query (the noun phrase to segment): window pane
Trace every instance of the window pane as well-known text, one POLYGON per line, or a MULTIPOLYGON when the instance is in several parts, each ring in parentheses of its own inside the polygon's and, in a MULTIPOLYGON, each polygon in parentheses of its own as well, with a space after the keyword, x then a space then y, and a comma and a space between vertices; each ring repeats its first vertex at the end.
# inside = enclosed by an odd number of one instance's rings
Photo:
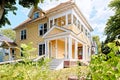
POLYGON ((39 30, 43 30, 43 24, 41 24, 39 28, 39 30))
POLYGON ((44 29, 47 29, 47 23, 44 24, 44 29))
POLYGON ((39 16, 39 12, 35 12, 34 15, 34 19, 38 18, 39 16))
POLYGON ((78 21, 78 25, 79 31, 81 29, 80 22, 81 21, 78 21))
POLYGON ((43 35, 43 30, 40 30, 40 35, 43 35))
POLYGON ((73 22, 77 27, 77 19, 73 14, 73 22))
POLYGON ((39 55, 42 55, 42 45, 39 45, 39 55))
POLYGON ((54 21, 54 25, 58 25, 58 20, 56 18, 54 21))
POLYGON ((50 20, 50 29, 53 25, 53 20, 50 20))
POLYGON ((71 24, 71 14, 68 14, 68 24, 71 24))
POLYGON ((45 44, 43 44, 43 54, 45 54, 45 44))
POLYGON ((66 18, 67 17, 63 16, 61 18, 61 26, 64 26, 66 23, 66 18))
POLYGON ((81 30, 83 33, 83 25, 81 23, 81 30))

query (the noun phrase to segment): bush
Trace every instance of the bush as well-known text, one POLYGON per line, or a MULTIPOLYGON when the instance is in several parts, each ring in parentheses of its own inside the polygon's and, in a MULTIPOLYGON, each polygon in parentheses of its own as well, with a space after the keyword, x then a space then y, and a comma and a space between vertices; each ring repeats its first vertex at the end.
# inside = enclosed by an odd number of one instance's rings
POLYGON ((120 44, 120 40, 117 40, 112 43, 108 43, 107 46, 111 49, 109 53, 107 54, 102 54, 102 53, 97 55, 93 55, 91 61, 90 65, 89 66, 90 72, 88 76, 90 78, 93 80, 119 80, 120 78, 120 54, 118 54, 120 51, 120 45, 117 44, 120 44))

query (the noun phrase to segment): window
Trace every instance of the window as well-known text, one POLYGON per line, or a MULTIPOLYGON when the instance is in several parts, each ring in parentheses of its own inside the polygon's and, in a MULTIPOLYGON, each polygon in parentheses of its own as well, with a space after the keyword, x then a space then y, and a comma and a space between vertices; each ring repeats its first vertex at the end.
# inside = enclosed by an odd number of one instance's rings
POLYGON ((24 57, 23 51, 24 51, 22 47, 21 49, 21 57, 24 57))
POLYGON ((83 33, 83 25, 81 23, 81 30, 83 33))
POLYGON ((50 29, 53 25, 53 20, 50 20, 50 29))
POLYGON ((15 55, 14 50, 13 48, 11 52, 12 52, 12 57, 14 60, 15 55))
POLYGON ((39 12, 35 12, 34 15, 34 19, 38 18, 39 16, 39 12))
POLYGON ((71 14, 68 14, 68 24, 71 24, 71 14))
POLYGON ((85 34, 87 37, 87 33, 88 33, 86 28, 85 30, 85 34))
POLYGON ((45 34, 47 31, 47 23, 43 24, 40 24, 39 29, 39 34, 40 36, 45 34))
POLYGON ((77 27, 77 19, 73 14, 73 25, 74 23, 77 27))
POLYGON ((66 17, 64 16, 57 18, 54 20, 55 25, 60 26, 64 26, 66 23, 66 17))
POLYGON ((80 21, 78 21, 78 26, 79 30, 81 30, 80 21))
POLYGON ((39 47, 39 56, 46 54, 45 53, 45 44, 40 44, 39 47))
POLYGON ((26 30, 22 30, 21 33, 21 40, 25 40, 26 38, 26 30))

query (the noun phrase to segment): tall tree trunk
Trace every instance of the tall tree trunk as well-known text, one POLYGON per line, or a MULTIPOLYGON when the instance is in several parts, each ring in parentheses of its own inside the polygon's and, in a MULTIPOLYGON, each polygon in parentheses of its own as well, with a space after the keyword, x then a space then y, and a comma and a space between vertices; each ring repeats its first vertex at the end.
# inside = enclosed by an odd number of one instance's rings
POLYGON ((0 21, 2 17, 4 12, 4 7, 3 9, 0 5, 0 21))
POLYGON ((5 2, 6 1, 2 0, 2 1, 0 5, 0 20, 1 20, 4 12, 5 2))

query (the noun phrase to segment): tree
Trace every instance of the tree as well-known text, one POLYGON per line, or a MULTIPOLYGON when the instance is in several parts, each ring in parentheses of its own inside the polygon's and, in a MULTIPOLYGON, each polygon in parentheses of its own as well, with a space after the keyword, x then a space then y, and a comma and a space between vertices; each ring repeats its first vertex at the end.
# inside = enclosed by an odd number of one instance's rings
POLYGON ((2 29, 1 31, 0 29, 0 34, 2 34, 8 37, 13 40, 15 40, 15 31, 14 31, 11 29, 2 29))
POLYGON ((115 14, 108 19, 105 29, 105 35, 107 35, 107 37, 105 43, 111 42, 115 40, 115 38, 119 38, 120 40, 120 0, 112 0, 109 5, 110 8, 115 11, 115 14))
POLYGON ((89 80, 120 80, 120 61, 119 63, 120 59, 120 39, 116 40, 107 44, 106 45, 112 50, 107 54, 106 55, 101 53, 102 54, 93 55, 89 66, 90 71, 89 76, 89 78, 92 78, 89 80))
MULTIPOLYGON (((8 18, 7 19, 7 15, 9 12, 13 12, 13 14, 17 14, 16 13, 15 11, 17 10, 17 8, 16 4, 17 0, 0 0, 0 29, 3 25, 4 27, 6 23, 7 24, 10 25, 10 22, 8 18)), ((24 7, 26 8, 30 8, 31 6, 35 6, 36 7, 39 2, 43 2, 45 0, 18 0, 19 4, 24 7)))
POLYGON ((100 52, 101 54, 101 45, 99 36, 93 36, 92 39, 93 37, 93 41, 95 41, 98 47, 98 49, 97 49, 99 54, 100 52))

